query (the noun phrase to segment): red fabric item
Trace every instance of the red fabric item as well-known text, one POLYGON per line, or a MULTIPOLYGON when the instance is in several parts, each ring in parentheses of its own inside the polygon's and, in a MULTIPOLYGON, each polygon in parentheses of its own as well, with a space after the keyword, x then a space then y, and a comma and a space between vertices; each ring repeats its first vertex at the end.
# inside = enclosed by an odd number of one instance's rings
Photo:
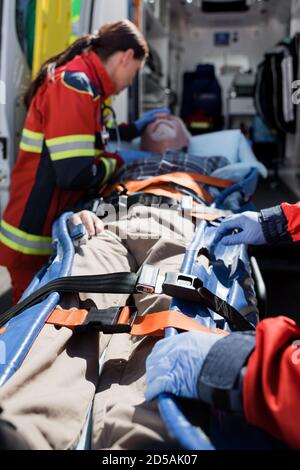
POLYGON ((300 449, 300 434, 299 430, 300 416, 299 396, 300 386, 300 329, 293 320, 281 316, 279 317, 266 319, 258 325, 256 337, 256 347, 249 360, 243 384, 243 390, 244 410, 246 418, 250 423, 265 430, 276 438, 285 442, 292 448, 300 449))
POLYGON ((14 251, 2 244, 1 245, 0 251, 1 255, 1 259, 4 261, 5 265, 9 272, 12 284, 13 304, 15 305, 19 300, 35 275, 46 263, 49 257, 45 256, 30 256, 14 251))
POLYGON ((299 241, 300 239, 300 200, 298 203, 294 204, 282 203, 281 207, 287 219, 288 223, 288 230, 294 242, 295 241, 299 241))
POLYGON ((8 268, 11 279, 12 287, 12 297, 13 305, 16 305, 29 285, 36 274, 47 262, 48 258, 41 256, 31 256, 30 263, 28 263, 28 256, 20 254, 20 256, 18 257, 20 264, 12 268, 8 268))

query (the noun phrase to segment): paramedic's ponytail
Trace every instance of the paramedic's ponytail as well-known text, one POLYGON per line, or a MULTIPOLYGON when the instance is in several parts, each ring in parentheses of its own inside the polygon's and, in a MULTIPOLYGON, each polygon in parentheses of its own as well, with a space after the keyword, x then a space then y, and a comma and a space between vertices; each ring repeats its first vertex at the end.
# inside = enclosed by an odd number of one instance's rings
POLYGON ((133 23, 128 20, 124 20, 113 23, 110 23, 103 26, 94 34, 87 35, 80 38, 64 51, 48 60, 44 63, 36 77, 29 87, 24 97, 24 103, 28 110, 32 100, 40 87, 44 83, 45 79, 53 74, 56 68, 62 66, 87 50, 94 50, 104 62, 116 52, 125 51, 131 48, 134 52, 134 58, 138 60, 143 60, 147 58, 149 51, 147 43, 143 35, 133 23))

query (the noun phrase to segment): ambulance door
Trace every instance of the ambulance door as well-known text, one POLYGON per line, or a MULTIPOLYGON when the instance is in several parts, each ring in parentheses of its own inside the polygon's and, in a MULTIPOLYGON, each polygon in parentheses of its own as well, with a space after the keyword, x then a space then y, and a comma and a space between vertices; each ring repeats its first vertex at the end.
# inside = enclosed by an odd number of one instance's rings
POLYGON ((26 1, 21 2, 17 0, 1 0, 0 6, 1 10, 0 23, 1 32, 0 53, 0 217, 8 201, 10 180, 10 173, 15 162, 25 115, 25 110, 22 104, 22 97, 30 80, 30 73, 20 41, 20 16, 20 4, 24 5, 26 1))

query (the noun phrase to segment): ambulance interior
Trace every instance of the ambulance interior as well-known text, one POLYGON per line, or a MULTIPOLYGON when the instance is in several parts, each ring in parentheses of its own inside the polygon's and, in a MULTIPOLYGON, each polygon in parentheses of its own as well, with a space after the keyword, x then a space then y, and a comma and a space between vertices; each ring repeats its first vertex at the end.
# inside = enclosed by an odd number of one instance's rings
MULTIPOLYGON (((292 76, 293 63, 298 65, 297 33, 300 29, 300 0, 238 0, 232 1, 210 0, 55 0, 40 2, 33 0, 0 0, 0 216, 8 200, 11 172, 15 161, 25 115, 22 96, 31 78, 47 58, 68 45, 72 39, 94 30, 104 23, 125 18, 133 20, 143 30, 150 46, 150 58, 133 86, 112 101, 118 122, 130 122, 149 109, 166 106, 176 115, 180 116, 193 136, 224 130, 240 130, 249 142, 256 156, 267 168, 269 177, 260 180, 254 200, 257 209, 273 206, 283 201, 296 202, 300 194, 300 134, 299 107, 292 100, 292 95, 297 99, 297 76, 292 76), (297 57, 287 57, 285 63, 290 79, 286 89, 284 81, 277 82, 277 93, 291 100, 282 100, 290 112, 288 132, 281 125, 270 127, 262 110, 258 87, 259 65, 265 60, 266 54, 282 41, 289 43, 293 38, 297 57)), ((299 294, 296 286, 300 275, 297 263, 290 262, 297 256, 298 247, 256 249, 255 253, 267 288, 268 311, 274 315, 287 311, 292 315, 297 312, 299 294)), ((1 268, 0 294, 2 312, 10 305, 10 280, 5 270, 1 268)))

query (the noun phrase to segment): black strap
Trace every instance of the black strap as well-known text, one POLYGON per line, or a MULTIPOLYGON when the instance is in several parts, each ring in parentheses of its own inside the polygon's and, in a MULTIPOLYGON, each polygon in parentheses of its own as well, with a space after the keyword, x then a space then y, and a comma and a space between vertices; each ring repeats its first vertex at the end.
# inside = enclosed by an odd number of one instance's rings
POLYGON ((254 330, 255 328, 241 313, 228 303, 214 294, 203 286, 203 282, 195 276, 187 275, 180 273, 168 273, 162 287, 165 294, 176 298, 193 302, 199 303, 217 313, 227 321, 231 329, 235 331, 245 331, 254 330))
POLYGON ((133 323, 137 315, 137 312, 135 306, 132 310, 133 314, 130 315, 129 323, 118 323, 119 318, 122 311, 124 307, 112 307, 105 309, 99 309, 92 307, 88 312, 88 314, 83 324, 76 327, 75 329, 78 331, 94 330, 106 334, 121 334, 125 333, 129 334, 131 331, 133 323))
POLYGON ((204 287, 198 288, 199 300, 203 305, 212 310, 221 316, 226 320, 230 327, 234 331, 248 331, 255 330, 255 328, 241 313, 228 303, 204 287))
MULTIPOLYGON (((124 272, 104 275, 80 276, 61 278, 52 281, 0 316, 0 328, 4 326, 6 323, 26 309, 29 308, 45 299, 49 294, 54 292, 63 293, 70 293, 87 292, 85 293, 131 294, 138 293, 136 287, 140 274, 124 272)), ((214 311, 226 319, 230 327, 234 330, 246 331, 255 329, 253 325, 246 320, 237 310, 226 302, 215 295, 204 287, 201 280, 193 276, 187 276, 180 273, 168 273, 163 286, 163 292, 167 295, 189 301, 197 302, 214 311), (192 281, 188 286, 179 282, 181 280, 189 277, 192 281)))
POLYGON ((136 292, 135 288, 138 280, 138 274, 134 273, 115 273, 114 274, 85 276, 79 276, 60 278, 50 282, 46 285, 39 289, 24 300, 4 313, 0 317, 0 328, 4 326, 6 323, 26 309, 29 308, 45 299, 52 292, 65 293, 84 292, 103 293, 132 294, 136 292))

